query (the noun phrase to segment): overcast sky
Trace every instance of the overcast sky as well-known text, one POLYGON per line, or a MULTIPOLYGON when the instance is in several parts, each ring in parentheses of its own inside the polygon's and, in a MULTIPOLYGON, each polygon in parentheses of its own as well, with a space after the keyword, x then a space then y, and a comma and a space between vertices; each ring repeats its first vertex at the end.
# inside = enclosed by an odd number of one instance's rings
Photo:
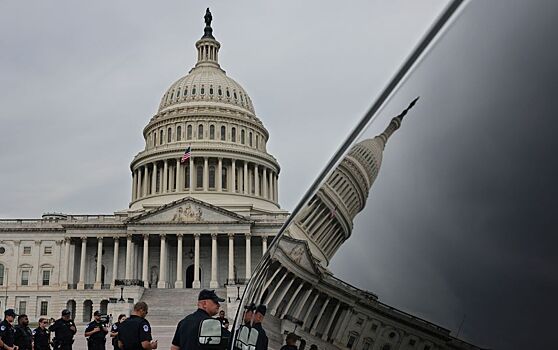
MULTIPOLYGON (((0 218, 33 218, 47 211, 99 214, 127 208, 130 197, 130 160, 145 146, 141 131, 155 112, 165 90, 195 64, 194 42, 202 36, 205 6, 212 7, 214 35, 221 42, 220 61, 227 74, 242 84, 254 102, 257 114, 271 134, 268 149, 281 163, 280 202, 284 208, 291 209, 446 3, 442 1, 358 1, 347 2, 302 1, 121 1, 87 2, 1 1, 0 8, 0 172, 0 218)), ((372 137, 417 94, 422 99, 387 145, 383 165, 364 212, 357 219, 354 235, 337 255, 331 267, 340 277, 379 295, 380 300, 429 319, 455 332, 466 314, 461 336, 476 344, 500 349, 546 348, 556 306, 549 296, 558 293, 555 250, 557 177, 556 151, 557 72, 557 5, 550 1, 506 1, 472 2, 367 132, 372 137)))

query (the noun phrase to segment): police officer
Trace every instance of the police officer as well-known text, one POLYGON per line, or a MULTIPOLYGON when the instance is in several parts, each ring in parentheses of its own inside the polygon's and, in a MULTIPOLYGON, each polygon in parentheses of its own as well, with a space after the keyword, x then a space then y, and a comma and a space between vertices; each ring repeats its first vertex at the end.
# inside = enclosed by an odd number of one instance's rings
POLYGON ((225 299, 220 298, 215 294, 214 290, 208 290, 204 289, 199 293, 197 307, 199 308, 195 312, 187 316, 178 323, 174 336, 171 343, 171 350, 200 350, 199 338, 198 338, 200 325, 203 320, 211 318, 218 313, 220 306, 219 302, 224 302, 225 299))
POLYGON ((151 329, 149 322, 145 318, 148 312, 148 305, 144 302, 137 302, 134 306, 130 317, 119 326, 118 337, 118 344, 120 349, 127 350, 146 350, 157 349, 157 340, 152 340, 151 329))
POLYGON ((47 327, 50 321, 46 318, 39 318, 39 327, 33 330, 32 335, 33 333, 34 350, 51 350, 49 342, 50 342, 50 333, 47 327))
POLYGON ((61 318, 55 321, 49 328, 49 332, 54 332, 55 336, 53 340, 54 350, 72 350, 73 338, 77 331, 77 329, 74 322, 71 318, 71 313, 68 309, 64 309, 61 314, 61 318))
POLYGON ((14 348, 15 332, 14 328, 12 324, 14 320, 17 315, 13 309, 7 309, 4 313, 4 320, 0 324, 0 348, 8 350, 13 350, 14 348))
POLYGON ((256 344, 255 350, 268 350, 268 338, 265 331, 262 326, 262 323, 266 313, 267 309, 265 305, 261 304, 257 306, 253 319, 253 325, 252 327, 258 331, 258 336, 256 344))
POLYGON ((126 320, 126 315, 124 314, 120 314, 116 323, 113 324, 110 331, 110 336, 112 339, 112 344, 114 348, 114 350, 121 350, 118 346, 118 333, 120 324, 126 320))
POLYGON ((106 324, 102 322, 101 315, 101 311, 94 311, 94 320, 88 324, 85 330, 85 337, 88 337, 87 343, 88 345, 88 350, 105 350, 105 338, 108 331, 106 324))
POLYGON ((250 304, 245 306, 244 309, 245 309, 243 321, 245 326, 250 327, 252 326, 253 314, 256 309, 256 305, 254 303, 250 303, 250 304))
POLYGON ((32 332, 28 325, 29 325, 29 320, 27 315, 23 314, 18 316, 18 324, 14 328, 15 332, 14 337, 14 345, 18 347, 19 350, 32 350, 32 346, 33 338, 32 332))
POLYGON ((216 319, 220 321, 222 326, 228 329, 228 326, 226 327, 225 326, 226 323, 228 325, 229 323, 228 319, 225 316, 225 312, 224 310, 220 310, 219 312, 219 316, 216 319))
POLYGON ((279 349, 282 350, 298 350, 298 348, 296 345, 297 339, 298 341, 298 336, 294 333, 288 333, 286 337, 286 345, 284 345, 279 349))

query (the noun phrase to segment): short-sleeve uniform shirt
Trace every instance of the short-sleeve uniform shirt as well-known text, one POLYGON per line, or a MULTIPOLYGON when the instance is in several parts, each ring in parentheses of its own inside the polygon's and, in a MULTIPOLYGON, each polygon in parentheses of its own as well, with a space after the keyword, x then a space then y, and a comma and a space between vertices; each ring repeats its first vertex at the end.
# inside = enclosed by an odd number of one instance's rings
POLYGON ((173 345, 180 347, 180 349, 195 350, 200 350, 201 348, 199 342, 199 331, 200 325, 203 320, 212 318, 204 310, 200 309, 191 314, 187 316, 178 323, 172 342, 173 345))
POLYGON ((131 315, 128 319, 121 323, 118 329, 118 339, 122 342, 124 346, 124 350, 143 350, 141 343, 144 341, 152 341, 151 328, 149 322, 145 319, 141 317, 135 315, 131 315))
POLYGON ((37 350, 50 350, 49 345, 49 332, 47 329, 43 329, 39 327, 34 330, 33 331, 34 349, 37 350))

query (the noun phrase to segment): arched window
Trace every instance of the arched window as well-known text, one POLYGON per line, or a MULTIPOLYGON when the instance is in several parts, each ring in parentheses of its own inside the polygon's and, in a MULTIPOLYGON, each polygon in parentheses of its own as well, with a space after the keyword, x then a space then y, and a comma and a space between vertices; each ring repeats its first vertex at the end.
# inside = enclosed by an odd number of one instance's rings
POLYGON ((252 147, 253 145, 253 135, 251 131, 249 134, 249 146, 252 147))
POLYGON ((215 166, 210 166, 209 169, 209 188, 211 189, 215 189, 215 166))
POLYGON ((170 128, 168 128, 167 133, 167 143, 171 143, 172 139, 172 129, 170 128))
POLYGON ((190 167, 188 163, 186 163, 186 165, 184 169, 184 187, 187 189, 191 188, 190 187, 190 167))
POLYGON ((200 91, 201 95, 204 95, 205 94, 205 90, 203 84, 200 91))
POLYGON ((218 89, 218 95, 221 96, 222 96, 222 90, 220 86, 218 89))
POLYGON ((181 126, 178 126, 177 129, 176 133, 176 137, 177 141, 181 141, 182 137, 182 130, 181 126))
POLYGON ((230 98, 230 93, 228 89, 226 91, 226 96, 230 98))
POLYGON ((255 139, 255 146, 258 150, 259 148, 259 136, 260 135, 256 134, 255 139))
POLYGON ((237 94, 235 90, 233 94, 235 101, 237 98, 237 94))
POLYGON ((192 89, 192 95, 196 95, 196 88, 195 85, 192 89))
POLYGON ((222 180, 221 178, 222 184, 222 188, 223 190, 227 190, 227 170, 224 166, 222 169, 222 180))
POLYGON ((163 130, 160 130, 160 136, 159 141, 162 146, 163 143, 163 141, 164 137, 163 139, 164 133, 163 135, 163 130))
POLYGON ((203 139, 203 125, 201 124, 199 124, 198 129, 198 139, 203 139))
POLYGON ((188 125, 187 128, 187 140, 191 140, 192 138, 192 125, 188 125))
POLYGON ((221 141, 225 141, 226 137, 226 130, 225 126, 221 126, 221 130, 220 137, 221 141))
POLYGON ((241 144, 245 144, 245 130, 241 130, 241 144))
POLYGON ((231 140, 232 142, 236 142, 236 129, 234 126, 231 130, 231 140))
POLYGON ((180 87, 177 91, 176 97, 177 99, 178 100, 180 96, 180 87))
POLYGON ((196 188, 199 189, 203 188, 203 166, 199 165, 196 168, 196 188))
POLYGON ((187 96, 188 91, 188 87, 185 87, 183 94, 185 96, 187 96))
POLYGON ((211 140, 215 139, 215 127, 214 125, 210 125, 210 138, 211 140))
POLYGON ((210 90, 209 91, 210 95, 213 95, 214 93, 213 87, 211 86, 210 85, 210 90))
POLYGON ((5 268, 3 264, 0 264, 0 286, 3 286, 4 284, 5 268))
POLYGON ((174 92, 173 90, 170 96, 171 101, 172 100, 174 96, 174 92))
POLYGON ((157 134, 155 131, 153 134, 153 146, 156 146, 157 140, 157 134))

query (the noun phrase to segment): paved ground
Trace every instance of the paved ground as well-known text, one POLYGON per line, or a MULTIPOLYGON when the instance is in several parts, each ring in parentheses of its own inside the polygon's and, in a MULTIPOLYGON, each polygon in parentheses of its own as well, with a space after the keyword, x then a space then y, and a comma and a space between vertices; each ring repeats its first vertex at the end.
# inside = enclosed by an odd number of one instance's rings
MULTIPOLYGON (((158 340, 158 349, 166 350, 170 349, 171 342, 173 337, 176 326, 152 326, 152 332, 153 338, 158 340)), ((83 324, 82 326, 78 326, 78 333, 76 334, 75 341, 73 348, 75 350, 86 350, 87 348, 85 337, 84 338, 83 334, 85 327, 83 324)), ((106 345, 106 350, 113 350, 110 337, 107 336, 106 345)))

